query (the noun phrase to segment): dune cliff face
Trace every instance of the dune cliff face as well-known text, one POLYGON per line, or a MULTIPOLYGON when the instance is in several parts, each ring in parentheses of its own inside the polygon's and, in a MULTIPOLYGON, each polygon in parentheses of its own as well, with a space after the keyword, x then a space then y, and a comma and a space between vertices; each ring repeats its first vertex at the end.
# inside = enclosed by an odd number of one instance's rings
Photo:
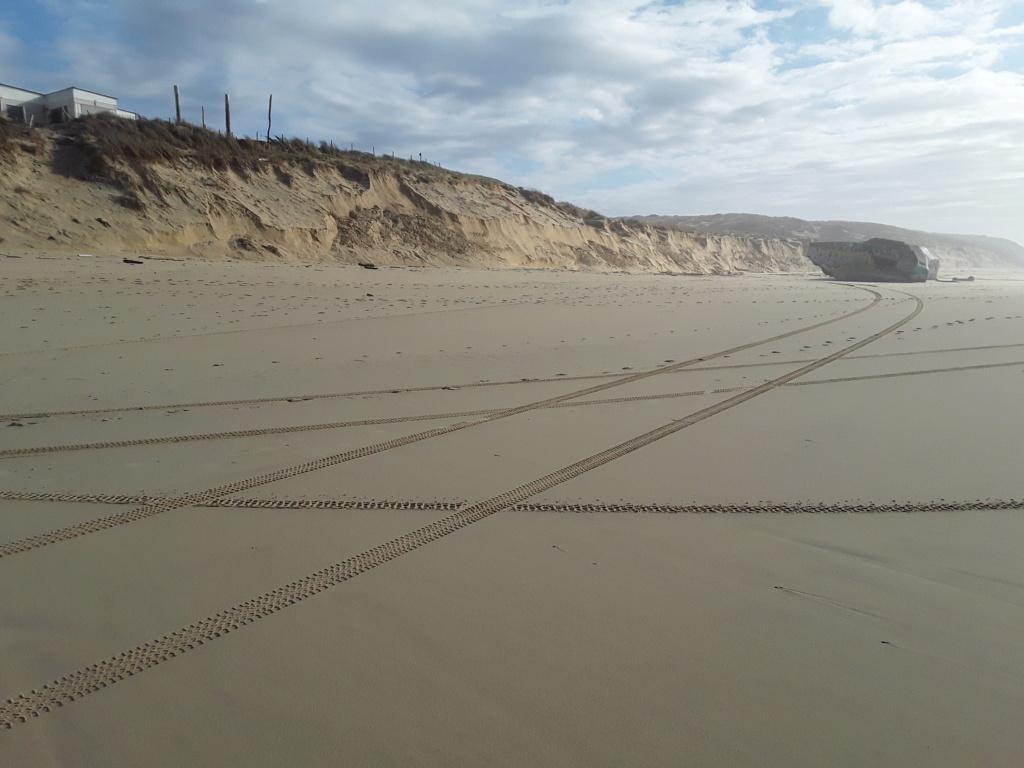
POLYGON ((358 154, 330 162, 259 156, 258 144, 247 142, 250 158, 247 167, 213 167, 185 151, 168 159, 148 159, 144 166, 130 157, 96 158, 96 145, 87 139, 36 130, 32 139, 11 141, 0 158, 0 218, 4 223, 0 250, 81 251, 296 263, 369 261, 383 265, 447 265, 712 274, 745 271, 763 272, 812 269, 797 241, 754 235, 719 235, 673 230, 639 223, 609 220, 495 180, 450 172, 432 166, 358 154))

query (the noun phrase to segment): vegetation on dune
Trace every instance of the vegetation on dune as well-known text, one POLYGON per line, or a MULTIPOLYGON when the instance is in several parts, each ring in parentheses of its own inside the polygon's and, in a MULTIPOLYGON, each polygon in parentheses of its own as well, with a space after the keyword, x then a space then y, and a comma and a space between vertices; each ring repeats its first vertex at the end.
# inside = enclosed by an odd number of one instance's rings
POLYGON ((602 220, 606 218, 601 214, 591 209, 585 209, 568 202, 556 201, 552 196, 535 189, 518 187, 517 190, 523 198, 535 204, 542 206, 554 207, 574 217, 585 221, 592 220, 602 220))
POLYGON ((147 118, 128 120, 104 114, 83 117, 45 129, 30 131, 26 125, 3 120, 0 124, 0 157, 14 153, 21 142, 26 150, 39 151, 41 133, 49 132, 55 140, 54 169, 63 176, 112 184, 123 191, 122 206, 141 209, 145 206, 138 193, 144 188, 161 200, 164 194, 151 167, 159 165, 199 167, 219 172, 231 172, 243 178, 262 171, 272 172, 280 183, 292 186, 296 172, 314 176, 319 169, 329 168, 358 183, 368 185, 370 172, 391 171, 414 181, 429 182, 465 180, 507 188, 533 204, 553 208, 581 220, 604 219, 599 213, 557 200, 536 190, 513 187, 494 179, 451 171, 428 162, 341 148, 326 142, 316 144, 297 138, 274 137, 269 141, 239 138, 195 125, 147 118))
POLYGON ((236 137, 190 124, 151 119, 126 120, 108 115, 96 115, 82 118, 54 127, 59 143, 76 162, 66 170, 84 178, 118 181, 118 165, 128 166, 145 179, 147 167, 156 164, 175 165, 186 163, 222 172, 230 170, 244 178, 252 172, 269 167, 282 169, 278 176, 284 183, 290 179, 286 166, 298 166, 312 175, 319 165, 366 172, 375 164, 396 163, 415 168, 418 173, 443 174, 449 172, 427 163, 372 156, 368 153, 339 149, 324 142, 318 145, 298 139, 275 138, 268 142, 236 137))
POLYGON ((29 130, 28 126, 22 123, 11 121, 0 115, 0 159, 9 157, 19 150, 32 154, 36 154, 40 151, 41 143, 38 135, 29 130))

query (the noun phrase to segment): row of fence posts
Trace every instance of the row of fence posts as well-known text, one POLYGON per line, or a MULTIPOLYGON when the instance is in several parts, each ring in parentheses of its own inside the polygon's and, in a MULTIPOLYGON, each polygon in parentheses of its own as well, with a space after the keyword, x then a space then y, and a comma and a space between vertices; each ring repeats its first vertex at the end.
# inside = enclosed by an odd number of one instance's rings
MULTIPOLYGON (((230 100, 226 92, 224 98, 225 132, 228 137, 232 136, 231 127, 230 100)), ((179 87, 175 84, 173 88, 175 107, 175 122, 179 125, 183 123, 181 112, 179 87)), ((265 142, 269 143, 271 139, 273 96, 271 93, 268 99, 267 126, 265 142)), ((201 126, 206 130, 205 105, 201 105, 201 126)), ((423 154, 419 153, 419 162, 427 162, 438 167, 442 167, 440 162, 424 161, 423 154)), ((376 157, 374 145, 371 150, 371 154, 376 157)), ((335 149, 333 140, 330 144, 331 150, 335 149)), ((395 154, 392 150, 390 157, 395 160, 395 154)), ((350 146, 350 151, 354 151, 354 142, 350 146)), ((414 159, 411 154, 408 160, 413 163, 414 159)), ((307 137, 306 144, 310 143, 307 137)))
MULTIPOLYGON (((229 95, 225 93, 224 97, 225 129, 226 136, 232 136, 231 127, 230 102, 229 95)), ((173 88, 175 107, 175 122, 179 125, 183 123, 181 112, 180 97, 179 87, 175 84, 173 88)), ((268 121, 267 140, 269 143, 270 131, 270 108, 272 108, 272 96, 271 94, 268 110, 268 121)), ((205 105, 201 105, 201 123, 203 128, 206 129, 205 109, 205 105)))

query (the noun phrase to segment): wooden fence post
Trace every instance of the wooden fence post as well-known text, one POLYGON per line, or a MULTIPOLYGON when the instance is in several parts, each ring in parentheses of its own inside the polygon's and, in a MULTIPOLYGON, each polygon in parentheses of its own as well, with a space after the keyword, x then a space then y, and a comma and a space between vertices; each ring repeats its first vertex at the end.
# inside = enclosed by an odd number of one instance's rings
POLYGON ((177 85, 174 85, 173 88, 175 104, 176 124, 181 124, 181 111, 180 104, 179 89, 177 85))
POLYGON ((272 94, 270 94, 268 102, 268 115, 267 138, 267 143, 269 143, 271 134, 272 114, 272 94))
POLYGON ((230 108, 229 95, 225 93, 224 101, 225 105, 225 118, 226 134, 229 138, 231 135, 231 129, 230 108))
POLYGON ((202 128, 206 130, 205 113, 205 106, 201 104, 201 118, 202 128))

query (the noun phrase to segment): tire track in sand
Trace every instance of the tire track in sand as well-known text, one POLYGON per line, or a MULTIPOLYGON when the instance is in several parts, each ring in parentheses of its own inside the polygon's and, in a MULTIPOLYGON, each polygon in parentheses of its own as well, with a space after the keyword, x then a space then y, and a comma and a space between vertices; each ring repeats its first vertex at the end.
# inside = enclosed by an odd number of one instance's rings
MULTIPOLYGON (((224 400, 140 405, 99 408, 15 412, 0 414, 0 419, 16 419, 43 418, 59 416, 79 416, 173 409, 253 405, 393 394, 398 394, 506 386, 530 383, 551 383, 608 379, 612 379, 625 375, 618 373, 603 373, 568 376, 544 377, 429 385, 410 387, 397 387, 329 393, 313 393, 224 400)), ((1012 344, 888 353, 876 355, 854 356, 851 359, 1007 348, 1012 347, 1024 347, 1023 343, 1012 344)), ((713 370, 808 363, 814 360, 808 359, 687 368, 693 371, 713 370)), ((768 343, 845 319, 858 312, 854 311, 825 321, 765 340, 760 343, 768 343)), ((731 353, 727 352, 708 356, 707 361, 731 353)), ((665 370, 660 368, 638 372, 643 373, 665 370)))
MULTIPOLYGON (((114 413, 124 413, 176 409, 297 402, 354 397, 495 387, 534 383, 557 383, 561 382, 611 379, 624 375, 617 373, 602 373, 570 376, 523 378, 508 380, 471 382, 356 391, 275 396, 259 398, 181 403, 143 405, 88 409, 41 411, 0 414, 0 420, 14 419, 45 418, 59 416, 84 416, 114 413)), ((880 353, 867 355, 851 355, 847 359, 854 360, 1005 349, 1024 347, 1024 342, 1015 343, 880 353)), ((798 365, 812 362, 813 358, 707 366, 694 366, 678 372, 692 372, 740 369, 786 365, 798 365)), ((845 315, 831 321, 845 319, 845 315)))
POLYGON ((870 303, 842 316, 735 347, 677 363, 666 367, 625 375, 612 381, 484 415, 474 420, 436 428, 344 451, 161 502, 147 503, 132 510, 27 537, 0 545, 0 559, 152 517, 181 507, 204 503, 214 499, 361 458, 535 410, 681 369, 687 366, 769 343, 855 316, 876 307, 883 298, 879 292, 867 287, 847 286, 870 293, 873 299, 870 303))
MULTIPOLYGON (((500 413, 501 408, 484 409, 308 424, 206 433, 164 436, 123 440, 0 449, 0 459, 79 451, 148 446, 198 441, 248 438, 272 435, 421 421, 463 418, 500 413)), ((783 385, 789 387, 875 380, 922 375, 1024 366, 1024 360, 883 373, 795 382, 783 385)), ((611 405, 654 400, 671 399, 739 391, 752 388, 756 385, 716 388, 678 392, 560 403, 545 408, 570 408, 598 405, 611 405)))
MULTIPOLYGON (((987 511, 1024 509, 1024 499, 1000 499, 986 498, 960 501, 945 500, 870 502, 859 501, 819 502, 763 502, 752 504, 678 504, 627 502, 606 503, 596 502, 548 502, 515 504, 503 512, 575 514, 860 514, 987 511)), ((292 498, 232 498, 228 497, 195 506, 205 508, 365 511, 457 511, 467 504, 466 500, 408 499, 292 498)), ((127 505, 146 503, 168 497, 118 494, 63 493, 0 490, 0 500, 127 505)))
POLYGON ((797 370, 633 438, 498 495, 465 507, 443 519, 424 526, 188 625, 111 657, 73 671, 49 683, 15 696, 0 706, 0 726, 12 728, 160 664, 295 604, 522 502, 531 497, 724 411, 728 410, 834 361, 892 332, 909 322, 921 312, 924 305, 919 298, 904 293, 917 304, 907 316, 882 330, 797 370))

